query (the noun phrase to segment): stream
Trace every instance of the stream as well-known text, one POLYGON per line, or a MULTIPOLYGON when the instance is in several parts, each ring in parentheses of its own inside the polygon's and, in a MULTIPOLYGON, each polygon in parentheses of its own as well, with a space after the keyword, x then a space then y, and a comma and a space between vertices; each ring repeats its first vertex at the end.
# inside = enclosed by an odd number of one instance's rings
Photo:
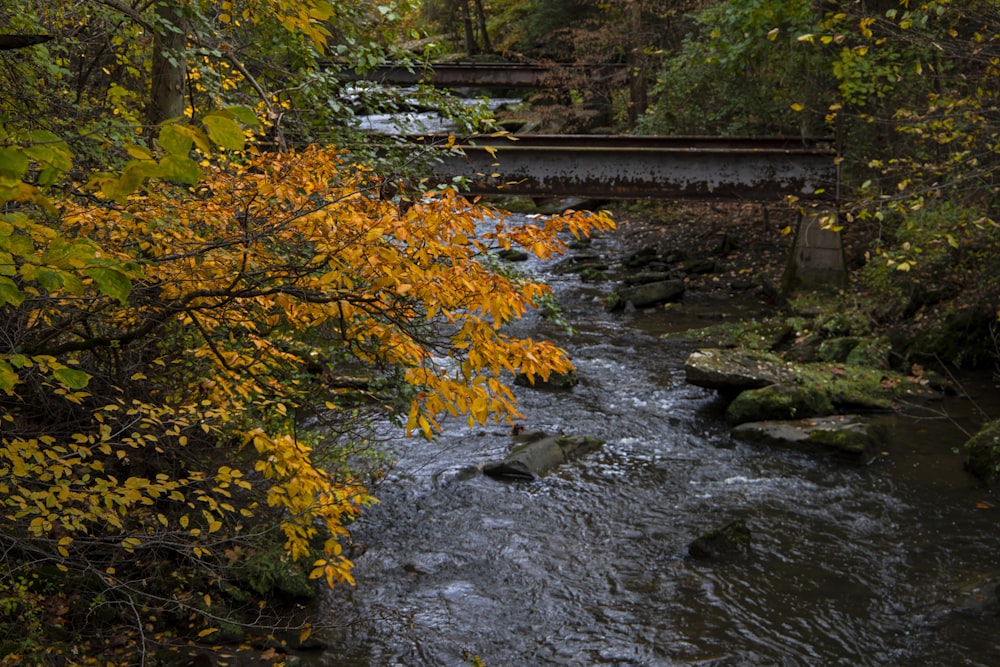
MULTIPOLYGON (((750 316, 766 307, 755 302, 692 297, 672 308, 609 315, 602 307, 611 283, 590 284, 552 271, 554 263, 532 262, 523 267, 552 284, 572 333, 534 315, 516 325, 516 333, 552 339, 569 351, 582 381, 572 392, 550 393, 515 387, 526 429, 595 436, 606 441, 602 449, 535 482, 502 482, 482 476, 477 467, 503 458, 511 446, 510 426, 491 424, 470 430, 464 420, 447 421, 437 442, 400 441, 395 466, 376 494, 382 500, 351 527, 355 540, 368 548, 355 562, 356 587, 338 587, 327 600, 327 619, 339 627, 333 647, 308 657, 307 664, 344 667, 461 666, 478 659, 489 667, 548 665, 942 665, 1000 665, 1000 630, 993 592, 982 587, 1000 579, 996 501, 963 470, 963 455, 954 451, 979 424, 969 399, 945 399, 913 415, 878 415, 890 435, 878 460, 865 468, 732 440, 721 416, 724 405, 715 392, 685 384, 683 362, 698 343, 660 337, 666 333, 705 326, 717 315, 750 316), (752 533, 752 556, 739 562, 707 563, 689 558, 686 547, 698 536, 734 518, 744 518, 752 533)), ((965 387, 987 411, 1000 405, 997 390, 986 376, 965 387)), ((613 256, 617 241, 613 233, 596 240, 591 250, 613 256)))

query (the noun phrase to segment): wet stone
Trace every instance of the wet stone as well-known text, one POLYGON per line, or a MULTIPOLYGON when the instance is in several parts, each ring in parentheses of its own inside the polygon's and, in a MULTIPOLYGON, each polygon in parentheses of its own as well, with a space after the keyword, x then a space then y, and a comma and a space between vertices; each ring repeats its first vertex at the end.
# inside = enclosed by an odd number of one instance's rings
POLYGON ((689 545, 688 552, 691 557, 699 560, 710 561, 729 561, 743 559, 749 556, 751 552, 751 533, 744 519, 736 519, 697 538, 689 545))

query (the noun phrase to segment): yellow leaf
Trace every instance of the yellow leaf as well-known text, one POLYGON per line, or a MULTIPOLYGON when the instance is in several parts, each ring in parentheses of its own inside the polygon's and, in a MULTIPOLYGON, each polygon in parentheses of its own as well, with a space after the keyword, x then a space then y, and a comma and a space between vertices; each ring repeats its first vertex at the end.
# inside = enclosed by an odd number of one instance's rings
POLYGON ((799 112, 804 110, 805 108, 803 104, 799 103, 794 103, 789 107, 794 111, 799 112))
POLYGON ((786 236, 792 233, 793 229, 791 225, 788 225, 783 228, 780 232, 782 236, 786 236))
POLYGON ((200 638, 205 637, 218 631, 218 628, 206 628, 199 632, 197 636, 200 638))
POLYGON ((767 33, 767 39, 770 41, 774 41, 780 32, 779 28, 774 28, 767 33))

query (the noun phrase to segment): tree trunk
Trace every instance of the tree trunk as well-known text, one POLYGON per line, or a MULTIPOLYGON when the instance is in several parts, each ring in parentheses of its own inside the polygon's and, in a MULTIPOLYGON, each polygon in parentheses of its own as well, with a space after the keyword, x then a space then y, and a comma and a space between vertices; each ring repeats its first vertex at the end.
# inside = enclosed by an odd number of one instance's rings
POLYGON ((630 31, 628 57, 628 67, 630 90, 630 98, 628 108, 628 126, 634 129, 640 116, 645 112, 648 102, 647 95, 646 66, 641 35, 642 27, 642 6, 640 2, 633 2, 630 11, 629 21, 630 31))
POLYGON ((147 120, 151 125, 156 125, 168 119, 184 115, 185 107, 186 64, 184 51, 186 46, 186 32, 183 27, 183 19, 177 6, 171 2, 161 2, 156 9, 157 22, 153 45, 150 97, 146 112, 147 120))
POLYGON ((485 13, 482 0, 474 0, 478 22, 479 31, 481 35, 483 52, 490 53, 493 51, 490 39, 488 34, 485 13))
POLYGON ((459 10, 464 29, 465 41, 467 55, 472 56, 479 53, 477 41, 476 42, 473 25, 473 19, 468 2, 468 0, 459 0, 459 10))

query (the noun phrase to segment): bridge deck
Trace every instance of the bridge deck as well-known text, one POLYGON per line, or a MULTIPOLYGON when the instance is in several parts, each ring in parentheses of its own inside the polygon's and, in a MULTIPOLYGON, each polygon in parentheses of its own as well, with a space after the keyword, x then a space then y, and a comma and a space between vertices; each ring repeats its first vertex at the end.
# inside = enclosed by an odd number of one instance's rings
POLYGON ((624 77, 626 66, 613 64, 599 65, 578 65, 572 64, 538 65, 511 63, 460 63, 450 64, 438 63, 426 68, 410 69, 393 66, 377 67, 363 74, 351 73, 343 74, 352 80, 368 80, 394 85, 412 85, 424 83, 440 87, 542 88, 546 87, 559 88, 586 80, 590 85, 617 77, 624 77))
MULTIPOLYGON (((455 144, 465 155, 446 155, 435 168, 435 179, 447 183, 457 176, 467 177, 472 194, 542 197, 577 197, 625 199, 779 200, 789 195, 808 200, 830 200, 836 198, 838 173, 836 153, 827 141, 785 138, 646 137, 602 135, 526 135, 517 137, 472 137, 455 144)), ((422 144, 447 145, 446 137, 421 137, 413 139, 422 144)))

